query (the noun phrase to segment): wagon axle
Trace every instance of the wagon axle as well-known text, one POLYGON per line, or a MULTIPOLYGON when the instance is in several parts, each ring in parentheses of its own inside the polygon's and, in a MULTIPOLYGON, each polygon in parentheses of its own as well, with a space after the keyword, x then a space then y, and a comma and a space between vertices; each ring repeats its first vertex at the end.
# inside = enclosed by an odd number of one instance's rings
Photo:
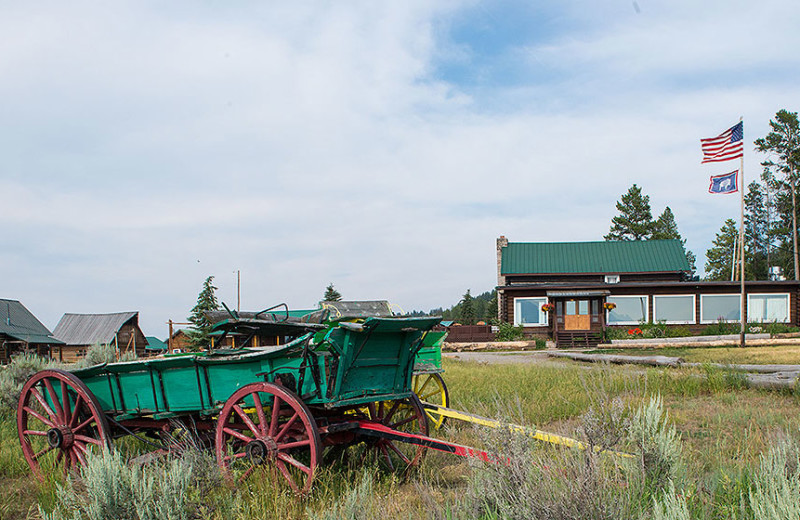
POLYGON ((54 448, 68 449, 73 445, 74 437, 73 431, 69 427, 65 427, 55 427, 48 430, 46 434, 47 442, 50 447, 56 449, 54 448))

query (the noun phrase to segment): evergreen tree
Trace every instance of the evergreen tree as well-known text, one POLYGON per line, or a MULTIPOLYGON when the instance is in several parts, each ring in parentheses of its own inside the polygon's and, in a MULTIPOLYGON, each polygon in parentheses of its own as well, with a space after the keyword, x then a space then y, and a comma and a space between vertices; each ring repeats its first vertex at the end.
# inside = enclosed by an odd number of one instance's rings
POLYGON ((486 313, 483 319, 488 323, 492 323, 498 320, 498 298, 497 291, 494 289, 491 293, 491 298, 488 303, 486 309, 486 313))
POLYGON ((738 236, 737 222, 732 219, 727 219, 714 240, 711 248, 707 250, 705 267, 706 275, 706 279, 712 281, 721 281, 730 280, 732 268, 735 242, 738 236))
POLYGON ((335 289, 333 284, 331 283, 326 289, 323 297, 323 301, 342 301, 342 295, 335 289))
POLYGON ((660 240, 667 239, 673 239, 680 240, 685 252, 686 257, 691 269, 692 275, 696 270, 696 258, 693 252, 686 249, 686 240, 682 238, 678 229, 673 212, 668 205, 660 216, 656 220, 653 225, 653 230, 651 238, 660 240))
POLYGON ((746 279, 757 280, 768 280, 768 245, 770 228, 769 223, 769 215, 766 203, 766 198, 763 187, 757 182, 753 180, 748 187, 748 192, 744 199, 745 205, 745 257, 747 262, 745 267, 746 279))
POLYGON ((474 325, 476 320, 475 321, 476 314, 475 310, 474 299, 471 295, 469 288, 458 305, 460 306, 458 318, 462 325, 474 325))
POLYGON ((797 200, 798 176, 800 169, 800 124, 797 113, 781 109, 770 123, 771 130, 768 135, 753 142, 758 150, 769 154, 771 158, 761 163, 775 178, 779 191, 776 202, 781 214, 781 218, 788 229, 789 233, 779 238, 781 249, 791 248, 793 258, 790 269, 795 279, 800 279, 800 256, 798 256, 797 229, 797 200))
POLYGON ((652 237, 654 225, 648 196, 642 194, 641 188, 634 184, 615 206, 620 214, 614 217, 608 234, 603 238, 608 241, 615 240, 623 241, 638 240, 645 240, 652 237))
POLYGON ((209 276, 205 280, 201 291, 198 296, 196 304, 192 309, 188 319, 193 325, 187 333, 191 347, 196 350, 210 346, 209 333, 211 329, 211 324, 203 312, 208 311, 219 310, 220 306, 215 294, 217 288, 213 284, 214 276, 209 276))

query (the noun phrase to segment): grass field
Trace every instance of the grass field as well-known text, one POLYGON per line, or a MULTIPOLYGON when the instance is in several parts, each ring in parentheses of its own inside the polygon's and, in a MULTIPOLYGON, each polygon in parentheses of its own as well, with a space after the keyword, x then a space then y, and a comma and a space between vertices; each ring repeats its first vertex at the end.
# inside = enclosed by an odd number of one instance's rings
MULTIPOLYGON (((741 381, 725 372, 605 367, 530 365, 491 365, 445 360, 445 375, 454 408, 567 435, 585 427, 587 410, 609 408, 612 402, 632 410, 656 395, 660 395, 681 442, 686 470, 681 483, 694 518, 729 518, 742 508, 741 501, 762 455, 782 432, 796 433, 800 425, 797 412, 800 399, 793 394, 744 389, 741 381)), ((323 468, 310 497, 301 499, 272 484, 268 471, 232 488, 221 484, 213 486, 194 502, 192 515, 207 518, 464 518, 463 501, 476 494, 474 475, 483 464, 432 451, 419 471, 406 480, 353 460, 323 468)), ((0 519, 37 518, 37 503, 49 511, 57 501, 55 479, 41 484, 30 476, 21 455, 13 417, 4 417, 0 423, 0 519)), ((697 361, 788 363, 797 349, 738 349, 675 349, 678 356, 697 361)), ((479 428, 451 421, 435 435, 460 443, 503 450, 504 444, 479 428)), ((560 449, 542 448, 539 456, 559 458, 560 449)), ((640 505, 631 518, 638 518, 650 505, 640 505)), ((620 485, 611 489, 621 495, 631 494, 620 485)), ((619 449, 631 450, 635 447, 622 444, 619 449)), ((488 514, 484 518, 500 518, 504 516, 488 514)), ((574 516, 574 518, 594 518, 603 516, 574 516)))
POLYGON ((606 349, 587 351, 591 353, 609 353, 636 356, 659 355, 683 358, 686 362, 706 362, 728 364, 800 364, 800 346, 794 345, 786 346, 732 347, 672 348, 640 348, 606 349))

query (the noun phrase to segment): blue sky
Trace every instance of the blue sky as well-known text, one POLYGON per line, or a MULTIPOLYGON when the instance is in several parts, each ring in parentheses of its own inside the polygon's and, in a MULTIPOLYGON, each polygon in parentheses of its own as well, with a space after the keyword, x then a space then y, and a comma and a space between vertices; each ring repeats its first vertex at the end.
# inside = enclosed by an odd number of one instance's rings
POLYGON ((738 217, 738 197, 708 195, 708 179, 737 165, 700 166, 699 138, 714 136, 744 117, 746 142, 745 175, 748 181, 759 175, 763 158, 752 150, 752 140, 767 134, 769 119, 781 108, 797 111, 800 97, 799 4, 787 0, 634 2, 446 1, 384 2, 171 2, 167 7, 157 2, 0 2, 0 118, 0 219, 1 297, 22 300, 51 330, 63 313, 139 310, 145 333, 165 337, 167 320, 184 321, 206 276, 214 274, 222 301, 235 302, 236 270, 242 271, 242 308, 261 309, 283 301, 294 307, 313 307, 331 281, 347 299, 387 299, 406 310, 452 305, 468 287, 476 294, 495 285, 495 240, 501 233, 513 241, 600 240, 608 230, 616 201, 635 182, 649 195, 655 216, 669 204, 701 270, 706 251, 725 218, 738 217))

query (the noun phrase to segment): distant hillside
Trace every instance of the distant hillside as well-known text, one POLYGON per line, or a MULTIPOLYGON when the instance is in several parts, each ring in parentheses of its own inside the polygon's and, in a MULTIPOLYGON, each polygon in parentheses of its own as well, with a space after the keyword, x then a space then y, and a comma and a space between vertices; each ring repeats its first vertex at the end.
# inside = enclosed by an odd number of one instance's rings
POLYGON ((489 323, 497 318, 497 299, 495 290, 485 292, 478 295, 471 295, 469 289, 459 302, 452 306, 446 309, 439 307, 426 312, 414 310, 408 315, 413 317, 428 316, 441 316, 443 320, 455 321, 465 325, 471 325, 481 321, 489 323))

